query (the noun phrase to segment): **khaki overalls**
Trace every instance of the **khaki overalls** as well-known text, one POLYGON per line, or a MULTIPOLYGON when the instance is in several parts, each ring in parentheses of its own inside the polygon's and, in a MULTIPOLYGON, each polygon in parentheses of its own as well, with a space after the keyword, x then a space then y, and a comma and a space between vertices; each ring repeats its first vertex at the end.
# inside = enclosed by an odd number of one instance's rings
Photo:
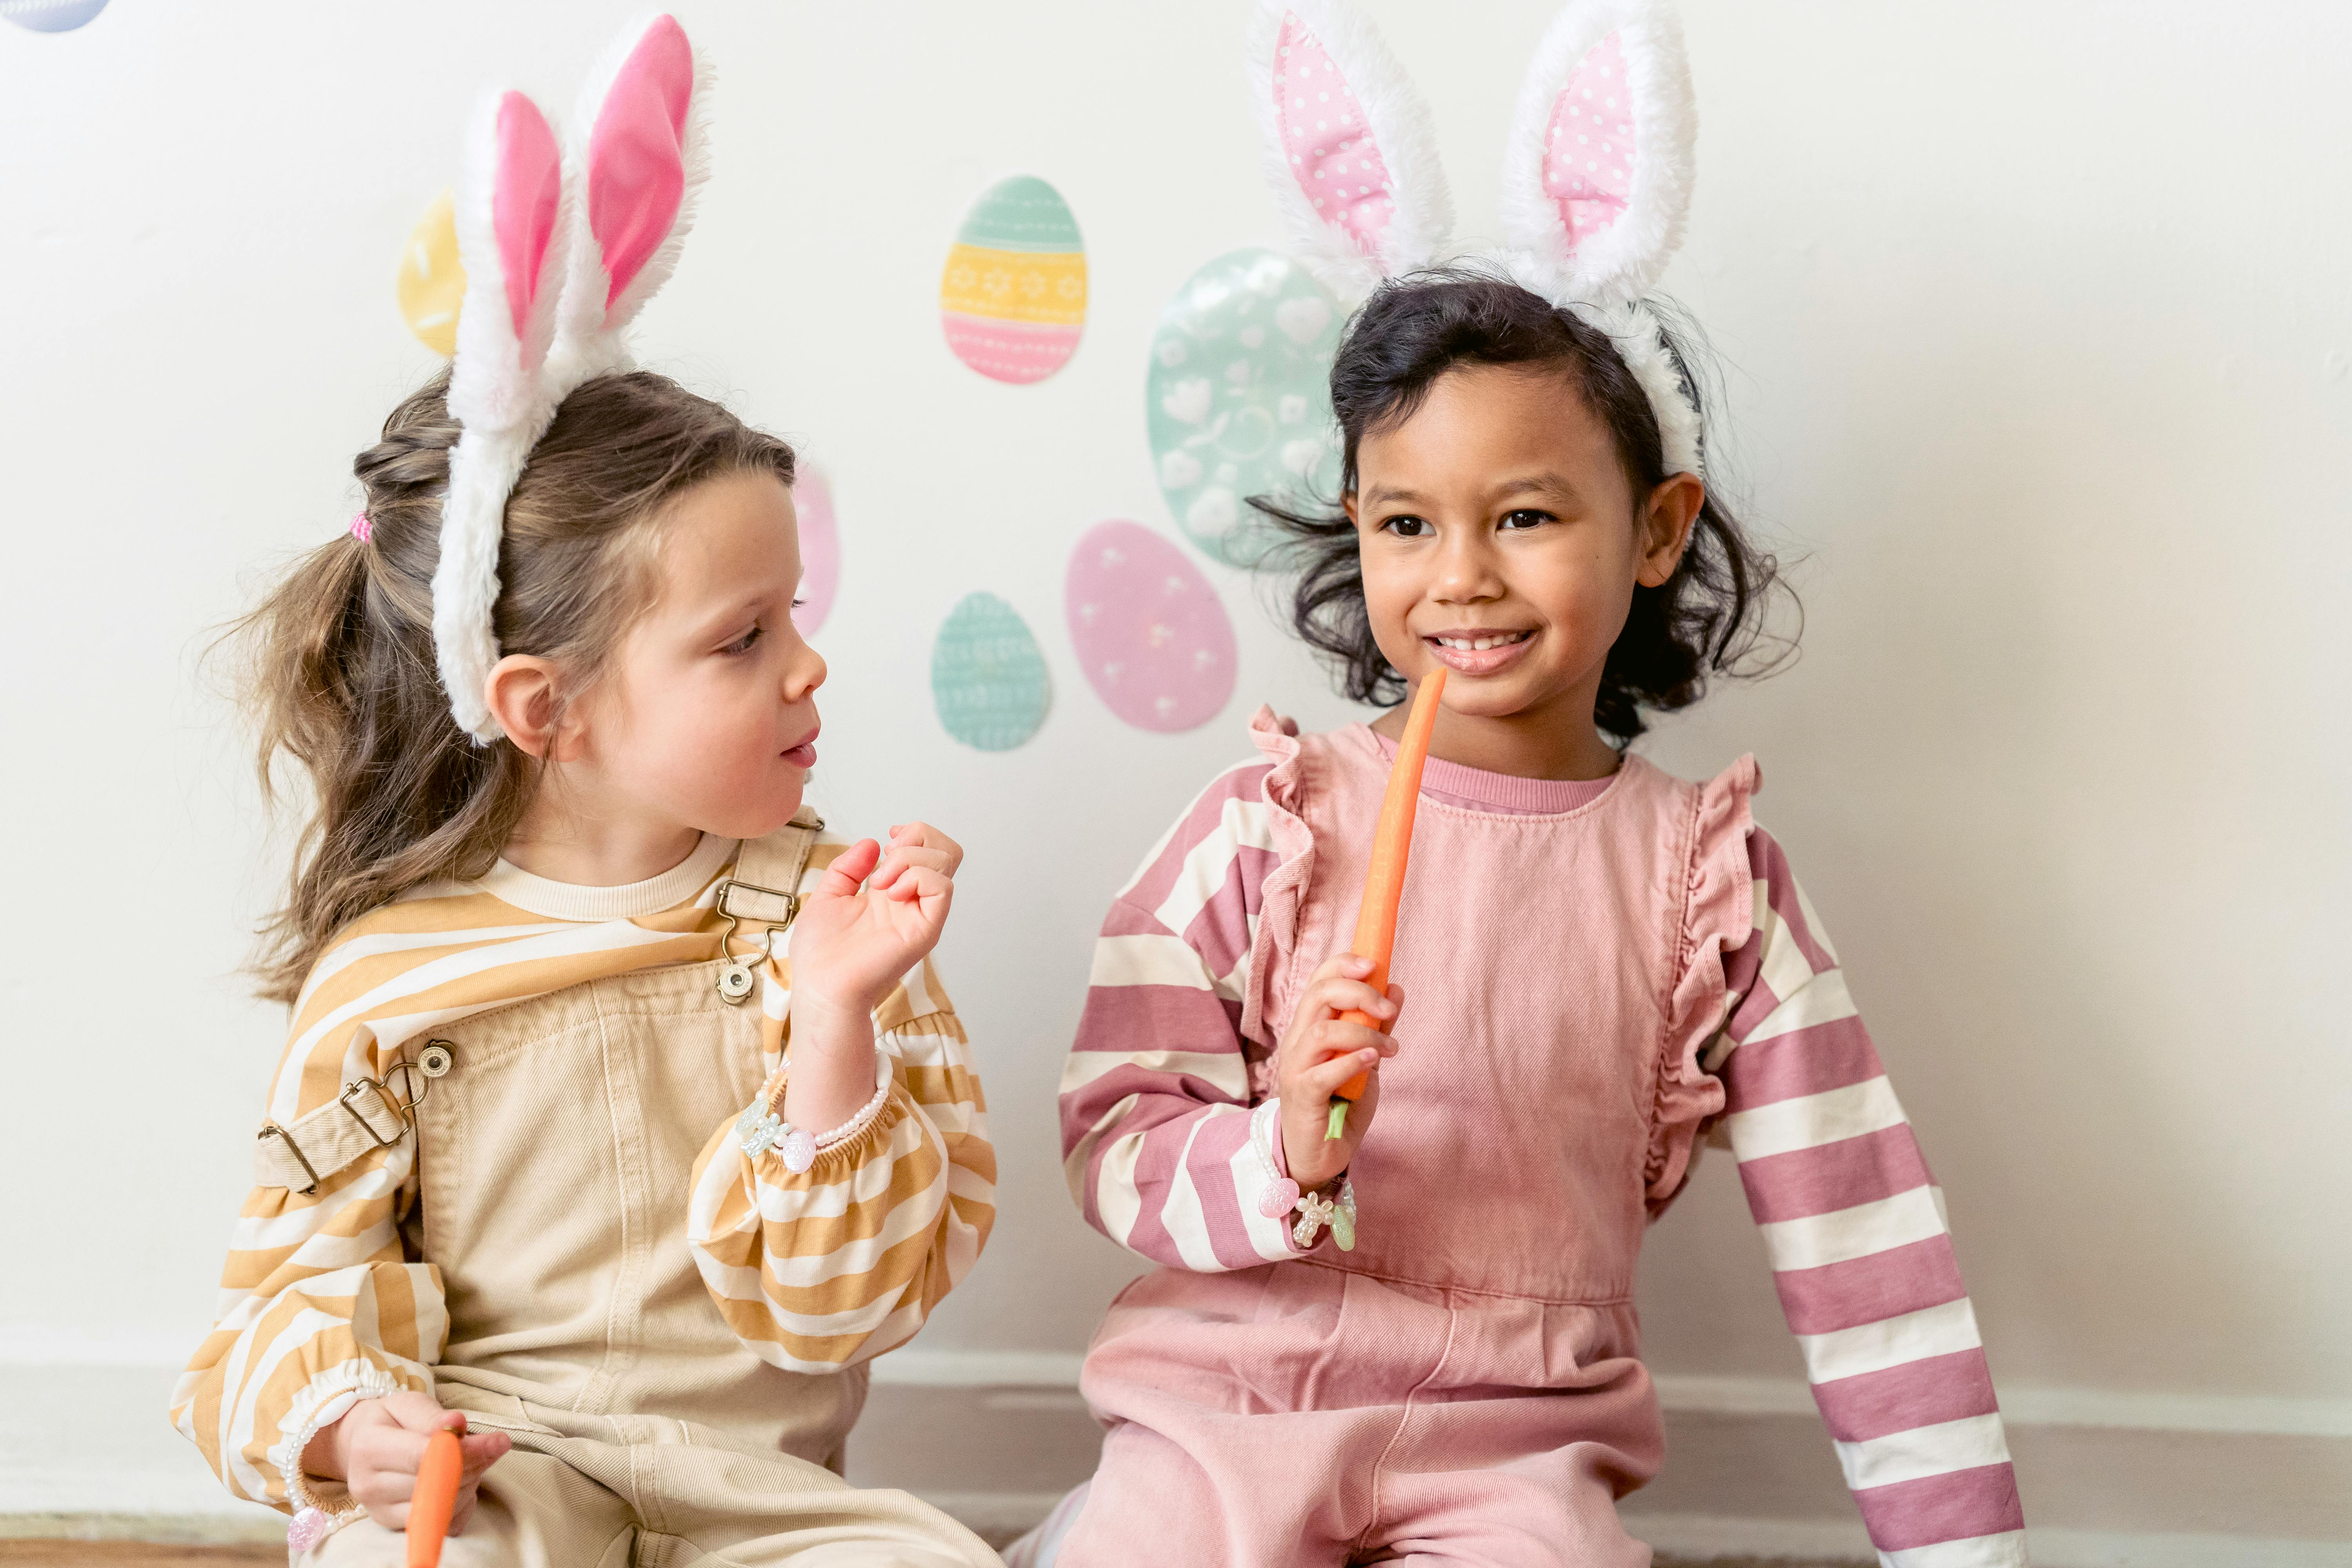
MULTIPOLYGON (((415 1107, 422 1200, 404 1226, 408 1250, 441 1268, 451 1321, 436 1395, 478 1429, 510 1433, 516 1448, 486 1472, 473 1521, 443 1553, 450 1568, 642 1568, 997 1565, 999 1558, 968 1529, 903 1491, 852 1489, 840 1478, 845 1438, 865 1400, 866 1368, 814 1376, 771 1367, 740 1346, 707 1295, 684 1237, 692 1166, 709 1139, 751 1100, 764 1079, 757 1003, 731 1006, 718 991, 718 961, 598 979, 461 1021, 440 1034, 453 1060, 415 1107)), ((814 829, 796 826, 744 847, 734 877, 757 888, 795 889, 814 829)), ((343 1568, 404 1563, 404 1536, 359 1519, 297 1562, 343 1568)))

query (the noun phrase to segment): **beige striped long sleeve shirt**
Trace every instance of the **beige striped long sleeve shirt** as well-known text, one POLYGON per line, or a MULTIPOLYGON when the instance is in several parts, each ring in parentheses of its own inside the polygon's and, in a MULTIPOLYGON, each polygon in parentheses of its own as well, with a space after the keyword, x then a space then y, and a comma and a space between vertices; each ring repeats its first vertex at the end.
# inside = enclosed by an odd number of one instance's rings
MULTIPOLYGON (((747 1350, 772 1363, 810 1373, 839 1370, 905 1342, 976 1259, 992 1224, 995 1162, 966 1035, 928 959, 876 1009, 877 1040, 891 1063, 886 1090, 854 1125, 825 1140, 854 1153, 849 1167, 831 1156, 795 1174, 773 1149, 748 1155, 732 1121, 715 1129, 678 1203, 680 1222, 716 1306, 747 1350), (840 1256, 847 1247, 866 1261, 862 1268, 793 1270, 793 1258, 840 1256)), ((213 1329, 175 1386, 170 1415, 236 1495, 287 1509, 301 1498, 301 1449, 310 1436, 360 1397, 405 1388, 429 1393, 448 1328, 438 1268, 403 1240, 420 1202, 413 1136, 371 1151, 306 1194, 278 1185, 253 1189, 235 1226, 213 1329)), ((581 889, 548 881, 502 862, 480 882, 425 887, 353 923, 327 949, 295 1003, 289 1041, 268 1092, 267 1120, 289 1126, 363 1077, 380 1079, 411 1040, 452 1021, 604 976, 714 958, 725 920, 714 909, 718 887, 737 855, 735 841, 709 837, 679 868, 631 889, 581 889)), ((782 1068, 788 1042, 789 961, 773 955, 762 963, 762 1047, 772 1076, 782 1068)), ((821 841, 811 855, 812 878, 845 847, 821 841)))

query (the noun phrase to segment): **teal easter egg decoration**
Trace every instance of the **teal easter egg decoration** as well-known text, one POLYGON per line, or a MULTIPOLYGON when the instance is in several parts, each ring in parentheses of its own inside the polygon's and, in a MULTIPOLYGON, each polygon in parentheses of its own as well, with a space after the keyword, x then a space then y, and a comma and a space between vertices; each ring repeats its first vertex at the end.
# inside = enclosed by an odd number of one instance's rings
POLYGON ((1339 439, 1328 400, 1328 380, 1344 317, 1334 297, 1297 264, 1273 251, 1251 247, 1218 258, 1197 270, 1160 312, 1145 385, 1147 430, 1156 477, 1171 513, 1187 538, 1210 556, 1234 567, 1255 565, 1274 538, 1267 524, 1246 503, 1251 495, 1276 496, 1295 504, 1335 503, 1339 479, 1339 439))
POLYGON ((957 741, 985 752, 1009 751, 1027 742, 1043 723, 1050 703, 1050 679, 1039 646, 1018 613, 1005 601, 985 592, 973 592, 959 602, 940 626, 932 649, 931 679, 935 705, 942 724, 957 741))

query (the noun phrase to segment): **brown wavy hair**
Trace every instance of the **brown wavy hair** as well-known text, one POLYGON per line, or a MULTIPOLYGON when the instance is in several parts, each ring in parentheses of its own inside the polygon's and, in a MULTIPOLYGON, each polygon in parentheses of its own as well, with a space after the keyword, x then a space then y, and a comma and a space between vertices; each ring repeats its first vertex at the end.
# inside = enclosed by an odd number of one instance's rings
MULTIPOLYGON (((365 489, 369 538, 345 533, 301 556, 228 637, 242 652, 244 695, 258 728, 258 764, 265 794, 275 797, 283 760, 308 784, 310 814, 299 840, 287 902, 264 923, 255 967, 263 997, 291 1002, 331 937, 352 921, 427 881, 479 877, 489 868, 532 797, 541 763, 507 740, 478 745, 457 726, 438 677, 432 627, 432 579, 437 563, 441 507, 459 426, 446 408, 446 373, 402 401, 352 468, 365 489)), ((793 448, 662 375, 638 370, 593 378, 565 399, 506 504, 494 626, 500 650, 549 658, 562 671, 558 701, 574 701, 597 680, 623 633, 656 599, 662 521, 671 502, 694 485, 744 469, 767 469, 789 486, 796 470, 793 448)))
MULTIPOLYGON (((1382 283, 1350 321, 1330 374, 1331 401, 1343 439, 1340 492, 1354 493, 1362 437, 1409 419, 1442 374, 1461 365, 1552 366, 1608 428, 1636 498, 1666 479, 1659 426, 1648 397, 1603 331, 1511 281, 1464 268, 1424 271, 1382 283)), ((1773 557, 1756 546, 1711 486, 1675 573, 1659 587, 1635 587, 1627 620, 1608 655, 1595 706, 1596 727, 1622 742, 1644 732, 1643 710, 1673 710, 1698 700, 1710 676, 1769 674, 1794 648, 1794 638, 1766 637, 1764 623, 1773 595, 1790 593, 1773 557)), ((1281 542, 1265 563, 1297 572, 1289 606, 1294 630, 1334 665, 1342 690, 1354 700, 1388 706, 1402 700, 1406 685, 1372 637, 1364 595, 1357 529, 1339 504, 1318 508, 1260 495, 1249 503, 1274 521, 1281 542)), ((1670 333, 1665 341, 1696 409, 1700 402, 1683 347, 1670 333)))

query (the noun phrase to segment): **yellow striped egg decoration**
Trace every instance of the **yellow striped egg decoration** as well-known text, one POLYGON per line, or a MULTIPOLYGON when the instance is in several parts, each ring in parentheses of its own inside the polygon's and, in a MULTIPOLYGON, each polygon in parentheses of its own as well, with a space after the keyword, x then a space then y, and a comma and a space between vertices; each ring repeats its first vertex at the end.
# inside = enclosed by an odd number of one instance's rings
POLYGON ((944 268, 940 298, 942 324, 950 347, 963 363, 992 379, 1015 384, 1034 383, 1051 375, 1071 358, 1083 331, 1087 301, 1087 268, 1079 230, 1067 205, 1049 183, 1034 176, 1017 174, 996 183, 979 197, 959 231, 944 268))

